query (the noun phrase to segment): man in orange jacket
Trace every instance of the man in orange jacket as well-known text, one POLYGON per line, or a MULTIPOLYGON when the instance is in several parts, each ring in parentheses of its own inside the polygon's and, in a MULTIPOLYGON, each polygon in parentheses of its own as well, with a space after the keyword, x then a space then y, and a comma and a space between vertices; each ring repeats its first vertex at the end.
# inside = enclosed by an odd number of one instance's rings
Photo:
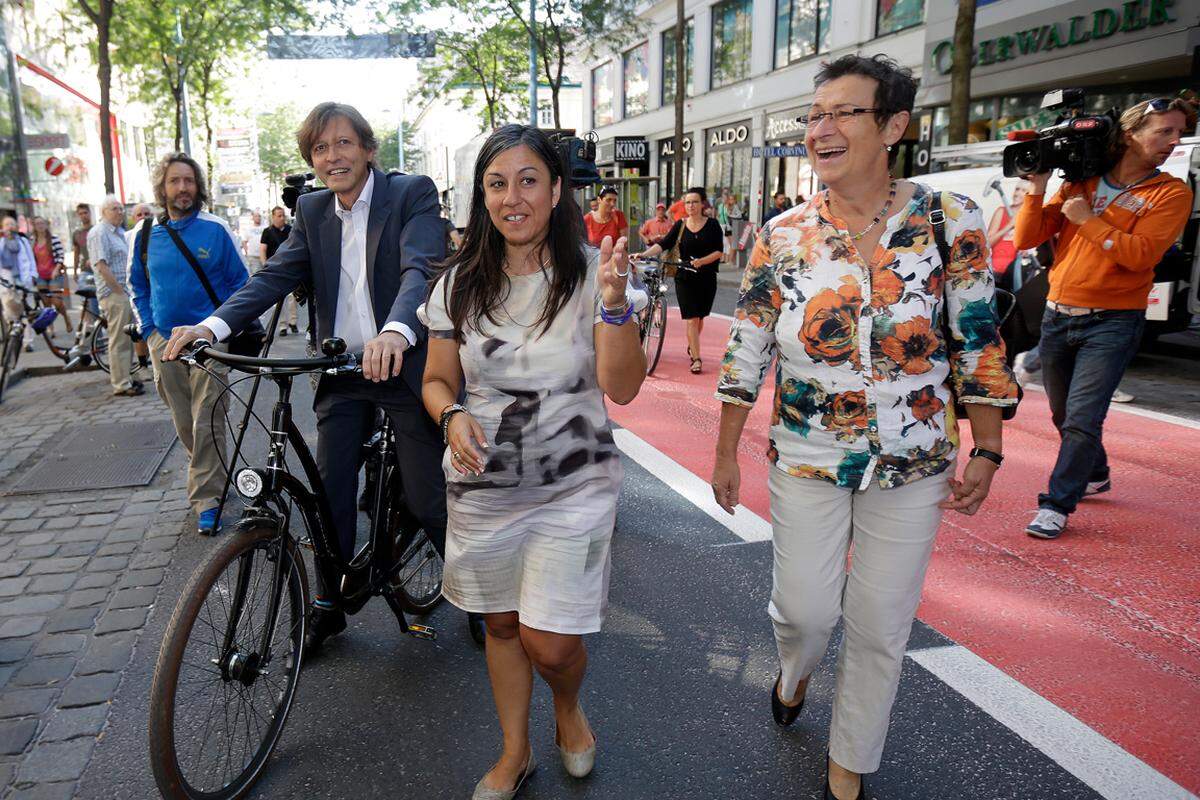
POLYGON ((1145 310, 1157 263, 1182 232, 1192 208, 1192 193, 1184 182, 1158 170, 1194 123, 1191 107, 1179 100, 1158 99, 1137 104, 1121 115, 1115 164, 1107 174, 1077 183, 1065 183, 1051 201, 1042 203, 1049 173, 1029 176, 1032 186, 1015 220, 1014 245, 1020 250, 1036 247, 1055 234, 1060 235, 1041 332, 1040 350, 1044 385, 1062 444, 1046 492, 1039 495, 1039 511, 1025 532, 1042 539, 1057 539, 1080 498, 1111 490, 1109 469, 1102 441, 1102 426, 1113 393, 1138 346, 1145 323, 1145 310))

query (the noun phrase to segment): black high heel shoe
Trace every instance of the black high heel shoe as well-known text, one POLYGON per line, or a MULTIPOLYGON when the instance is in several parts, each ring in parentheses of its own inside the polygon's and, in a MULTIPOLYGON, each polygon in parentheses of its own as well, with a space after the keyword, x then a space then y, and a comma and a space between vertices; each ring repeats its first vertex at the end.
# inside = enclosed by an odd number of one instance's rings
POLYGON ((779 690, 782 677, 781 671, 771 691, 772 714, 775 722, 779 725, 785 727, 790 726, 796 719, 802 711, 804 703, 804 698, 801 699, 800 703, 794 706, 787 705, 780 699, 779 690))
MULTIPOLYGON (((823 800, 838 800, 833 793, 829 779, 828 765, 827 765, 825 786, 824 787, 823 800)), ((855 799, 856 800, 867 800, 865 785, 865 781, 860 774, 860 790, 855 799)))

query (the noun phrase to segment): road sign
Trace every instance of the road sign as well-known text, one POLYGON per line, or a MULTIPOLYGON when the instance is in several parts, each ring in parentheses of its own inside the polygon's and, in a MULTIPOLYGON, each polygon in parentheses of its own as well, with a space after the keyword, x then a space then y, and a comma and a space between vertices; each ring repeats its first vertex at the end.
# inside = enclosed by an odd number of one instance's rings
POLYGON ((38 134, 26 134, 25 139, 25 145, 27 150, 44 150, 65 149, 70 147, 70 140, 68 134, 64 133, 40 133, 38 134))
POLYGON ((45 160, 44 167, 49 174, 56 177, 61 175, 65 169, 65 163, 59 158, 52 156, 45 160))
POLYGON ((435 52, 435 39, 433 33, 419 33, 395 32, 397 33, 357 36, 293 35, 268 35, 267 50, 268 57, 274 59, 348 59, 371 58, 431 58, 435 52))

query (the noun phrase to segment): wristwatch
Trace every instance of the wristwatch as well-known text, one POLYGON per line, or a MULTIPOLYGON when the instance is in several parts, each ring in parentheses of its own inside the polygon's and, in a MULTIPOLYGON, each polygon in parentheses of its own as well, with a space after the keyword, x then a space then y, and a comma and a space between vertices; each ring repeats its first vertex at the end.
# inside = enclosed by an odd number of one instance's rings
POLYGON ((968 455, 972 458, 981 457, 993 462, 997 467, 1001 466, 1004 458, 1002 454, 975 446, 968 455))
POLYGON ((444 444, 448 444, 448 425, 451 418, 454 414, 467 411, 466 407, 462 404, 454 403, 446 407, 441 413, 439 423, 441 430, 444 444))

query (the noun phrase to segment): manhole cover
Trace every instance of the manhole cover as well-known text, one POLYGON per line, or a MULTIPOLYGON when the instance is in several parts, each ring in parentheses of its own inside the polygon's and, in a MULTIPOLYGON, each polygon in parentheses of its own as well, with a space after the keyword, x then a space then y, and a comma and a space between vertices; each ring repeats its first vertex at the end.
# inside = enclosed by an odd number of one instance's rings
POLYGON ((138 423, 115 423, 67 427, 59 438, 56 447, 32 467, 7 494, 28 494, 141 486, 150 484, 176 438, 172 422, 160 421, 138 423))

